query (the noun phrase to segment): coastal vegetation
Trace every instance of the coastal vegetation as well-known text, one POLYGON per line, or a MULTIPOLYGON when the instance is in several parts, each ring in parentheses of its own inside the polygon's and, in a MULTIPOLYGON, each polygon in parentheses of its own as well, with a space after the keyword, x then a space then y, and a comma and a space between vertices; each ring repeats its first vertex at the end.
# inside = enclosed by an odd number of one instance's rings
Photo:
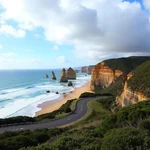
POLYGON ((116 149, 119 150, 124 149, 131 150, 135 149, 136 150, 140 149, 145 150, 149 149, 150 145, 150 127, 149 129, 150 121, 150 110, 149 112, 150 105, 150 101, 144 101, 134 105, 124 108, 120 110, 115 114, 111 113, 111 112, 107 107, 107 98, 105 99, 96 99, 90 102, 89 106, 90 106, 91 111, 87 117, 82 124, 74 125, 69 127, 54 129, 43 129, 32 131, 6 132, 0 135, 0 149, 5 150, 14 150, 18 149, 25 150, 51 150, 56 149, 60 150, 63 149, 67 150, 74 149, 81 150, 79 149, 88 150, 98 149, 105 150, 107 149, 112 150, 116 149), (101 121, 96 123, 96 120, 101 120, 101 121), (95 122, 95 124, 92 123, 95 122))
POLYGON ((125 73, 127 74, 128 73, 134 69, 138 66, 147 61, 150 60, 150 57, 142 56, 144 57, 140 56, 137 57, 135 56, 132 57, 124 58, 113 59, 109 59, 104 61, 106 66, 107 66, 113 70, 120 70, 125 73))
POLYGON ((85 98, 92 97, 105 96, 112 96, 112 94, 108 93, 96 93, 84 92, 86 93, 82 93, 79 98, 85 98))
POLYGON ((128 87, 132 88, 131 89, 131 90, 143 93, 145 96, 150 97, 150 79, 149 81, 150 77, 150 61, 148 61, 144 63, 138 67, 133 71, 133 74, 132 79, 131 77, 128 81, 128 87))

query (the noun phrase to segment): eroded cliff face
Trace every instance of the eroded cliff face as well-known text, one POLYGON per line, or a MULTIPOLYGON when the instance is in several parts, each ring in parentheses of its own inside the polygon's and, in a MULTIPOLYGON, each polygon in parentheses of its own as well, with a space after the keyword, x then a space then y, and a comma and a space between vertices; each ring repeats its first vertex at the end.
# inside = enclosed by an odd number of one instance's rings
MULTIPOLYGON (((130 89, 130 86, 129 88, 126 80, 124 84, 124 89, 121 95, 116 97, 116 102, 123 107, 125 107, 131 104, 135 104, 141 101, 147 100, 150 99, 150 98, 149 98, 145 96, 141 92, 137 91, 134 91, 130 89)), ((132 77, 133 73, 132 75, 131 73, 127 75, 127 80, 128 80, 132 77)))
POLYGON ((103 88, 107 88, 108 87, 113 83, 115 82, 116 78, 117 78, 123 74, 123 72, 119 70, 113 70, 107 66, 106 66, 104 62, 103 62, 99 64, 98 64, 93 68, 92 73, 91 82, 90 86, 91 90, 95 90, 94 89, 95 86, 99 86, 103 88))
POLYGON ((92 72, 92 68, 93 70, 94 66, 85 66, 81 68, 81 72, 84 73, 86 73, 91 74, 92 72))

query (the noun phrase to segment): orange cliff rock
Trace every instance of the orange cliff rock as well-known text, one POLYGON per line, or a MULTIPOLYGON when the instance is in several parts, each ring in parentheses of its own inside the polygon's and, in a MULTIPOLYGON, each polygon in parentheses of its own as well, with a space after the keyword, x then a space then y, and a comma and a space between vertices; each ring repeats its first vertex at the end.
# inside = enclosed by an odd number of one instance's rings
POLYGON ((90 86, 91 90, 94 90, 94 87, 97 86, 101 86, 102 88, 106 88, 110 86, 116 79, 118 77, 123 74, 123 72, 119 70, 117 70, 113 71, 112 69, 107 66, 106 67, 104 62, 97 64, 93 69, 92 71, 91 82, 90 86))
MULTIPOLYGON (((123 107, 125 107, 131 104, 135 104, 141 101, 147 100, 150 99, 150 98, 149 98, 145 96, 140 92, 136 91, 133 91, 128 87, 127 82, 126 80, 125 82, 123 91, 121 95, 116 97, 116 102, 123 107)), ((129 73, 127 76, 127 80, 129 80, 133 75, 133 73, 129 73)))

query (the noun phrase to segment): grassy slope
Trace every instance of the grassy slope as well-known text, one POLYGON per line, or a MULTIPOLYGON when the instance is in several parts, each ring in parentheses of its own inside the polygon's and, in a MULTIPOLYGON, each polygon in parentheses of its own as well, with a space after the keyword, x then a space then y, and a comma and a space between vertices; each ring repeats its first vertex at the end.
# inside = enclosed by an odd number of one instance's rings
POLYGON ((149 60, 150 60, 150 57, 142 56, 144 57, 131 57, 125 58, 111 59, 104 61, 107 66, 108 66, 113 70, 120 70, 124 72, 124 73, 128 73, 141 64, 149 60))
POLYGON ((142 92, 145 96, 150 97, 150 61, 149 61, 147 62, 146 62, 140 65, 140 66, 135 69, 134 74, 128 81, 128 87, 129 87, 134 91, 138 91, 142 92))

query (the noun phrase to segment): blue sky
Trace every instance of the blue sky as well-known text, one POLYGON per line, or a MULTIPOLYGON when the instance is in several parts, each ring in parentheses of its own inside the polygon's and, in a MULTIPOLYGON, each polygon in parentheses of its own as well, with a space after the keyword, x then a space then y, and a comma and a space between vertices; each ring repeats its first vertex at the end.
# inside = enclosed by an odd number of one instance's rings
POLYGON ((15 0, 12 2, 9 0, 0 0, 0 69, 47 69, 51 68, 74 67, 95 64, 105 59, 116 57, 121 57, 133 55, 149 55, 150 24, 148 20, 149 16, 149 11, 150 5, 148 1, 136 0, 138 1, 130 0, 125 2, 120 0, 98 0, 88 1, 90 0, 85 0, 77 1, 76 3, 71 0, 62 1, 62 0, 41 0, 38 1, 34 0, 32 2, 28 0, 15 0))

